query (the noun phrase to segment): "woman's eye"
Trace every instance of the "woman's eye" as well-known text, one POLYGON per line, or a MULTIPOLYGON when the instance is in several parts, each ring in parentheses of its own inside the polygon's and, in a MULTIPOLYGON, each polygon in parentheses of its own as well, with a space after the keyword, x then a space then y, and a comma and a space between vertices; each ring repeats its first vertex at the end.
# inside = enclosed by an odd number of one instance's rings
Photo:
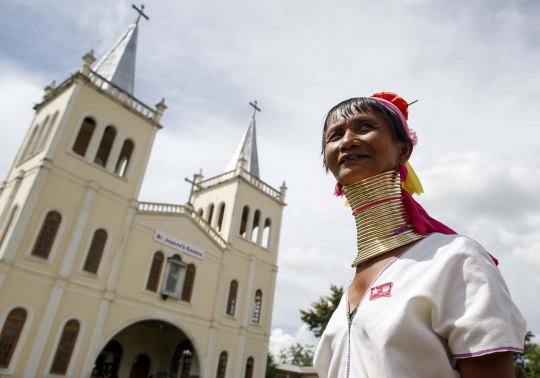
POLYGON ((333 133, 329 135, 328 140, 329 141, 334 141, 340 138, 341 136, 341 134, 339 133, 333 133))

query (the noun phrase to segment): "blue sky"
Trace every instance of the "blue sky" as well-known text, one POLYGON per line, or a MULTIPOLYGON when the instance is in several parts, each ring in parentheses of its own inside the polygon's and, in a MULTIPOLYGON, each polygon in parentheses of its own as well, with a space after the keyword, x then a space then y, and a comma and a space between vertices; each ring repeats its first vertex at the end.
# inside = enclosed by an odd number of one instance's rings
MULTIPOLYGON (((285 179, 289 188, 282 230, 278 278, 273 321, 275 345, 284 345, 294 339, 314 342, 301 326, 298 312, 327 291, 330 283, 348 286, 353 274, 350 264, 356 253, 354 222, 347 209, 332 195, 334 180, 323 171, 319 154, 320 134, 324 112, 343 99, 384 91, 395 91, 408 100, 420 100, 410 109, 410 125, 418 132, 419 144, 411 160, 427 191, 418 200, 433 215, 461 233, 477 240, 501 261, 500 268, 515 299, 529 323, 529 329, 540 334, 540 202, 536 196, 540 189, 539 121, 536 112, 540 89, 540 3, 533 1, 439 1, 419 0, 371 1, 345 0, 341 1, 303 0, 246 4, 237 0, 197 2, 152 0, 145 5, 150 21, 141 21, 134 95, 151 106, 166 97, 168 108, 163 119, 164 129, 158 134, 140 200, 184 203, 190 187, 182 180, 202 168, 206 178, 222 173, 250 117, 248 102, 257 99, 262 110, 257 119, 261 179, 277 188, 285 179)), ((0 125, 3 137, 0 143, 0 174, 5 177, 32 118, 32 105, 40 100, 43 88, 53 80, 61 82, 80 67, 81 57, 92 48, 99 58, 137 16, 128 1, 109 1, 5 0, 0 7, 0 125)))

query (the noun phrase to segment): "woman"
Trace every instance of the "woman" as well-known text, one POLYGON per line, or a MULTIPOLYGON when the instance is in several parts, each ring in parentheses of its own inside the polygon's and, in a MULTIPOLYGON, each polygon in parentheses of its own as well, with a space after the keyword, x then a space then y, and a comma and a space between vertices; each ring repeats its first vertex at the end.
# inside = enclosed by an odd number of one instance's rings
POLYGON ((446 226, 430 217, 412 198, 411 193, 422 193, 422 188, 408 162, 417 140, 416 134, 407 126, 408 104, 397 95, 386 92, 363 98, 354 98, 340 103, 329 111, 324 124, 322 150, 325 166, 337 179, 336 193, 347 197, 356 221, 358 253, 352 264, 356 271, 352 282, 327 326, 316 350, 314 363, 320 378, 401 377, 475 377, 514 377, 513 352, 522 352, 526 328, 524 320, 512 300, 494 259, 475 241, 457 234, 446 226))

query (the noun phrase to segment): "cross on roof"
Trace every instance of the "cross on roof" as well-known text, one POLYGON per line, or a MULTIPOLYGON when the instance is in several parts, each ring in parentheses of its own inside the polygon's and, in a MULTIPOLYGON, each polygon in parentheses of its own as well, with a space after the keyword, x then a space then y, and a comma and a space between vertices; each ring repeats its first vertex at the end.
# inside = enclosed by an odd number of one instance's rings
POLYGON ((137 8, 134 4, 132 6, 139 14, 135 23, 136 24, 138 24, 139 21, 141 16, 142 16, 146 19, 149 20, 149 17, 143 13, 144 9, 144 5, 141 5, 141 9, 137 8))
POLYGON ((252 118, 255 118, 256 111, 261 111, 261 109, 257 107, 257 101, 254 101, 254 103, 251 103, 250 101, 249 105, 250 105, 254 108, 252 118))

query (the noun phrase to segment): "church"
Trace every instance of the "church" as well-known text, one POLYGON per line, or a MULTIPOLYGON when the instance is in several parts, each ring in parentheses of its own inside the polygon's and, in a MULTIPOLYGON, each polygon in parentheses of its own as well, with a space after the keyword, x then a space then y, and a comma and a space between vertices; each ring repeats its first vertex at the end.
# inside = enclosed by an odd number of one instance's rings
POLYGON ((258 109, 255 101, 247 127, 223 174, 209 178, 194 174, 190 199, 186 204, 148 203, 138 199, 154 140, 162 127, 161 120, 166 107, 164 99, 152 108, 134 97, 135 66, 139 20, 146 15, 138 8, 139 17, 98 62, 91 51, 83 56, 80 69, 60 84, 47 86, 41 101, 34 106, 35 115, 6 179, 0 187, 0 377, 42 377, 211 378, 264 378, 270 332, 282 215, 285 205, 286 185, 276 189, 260 179, 257 149, 255 115, 258 109))

